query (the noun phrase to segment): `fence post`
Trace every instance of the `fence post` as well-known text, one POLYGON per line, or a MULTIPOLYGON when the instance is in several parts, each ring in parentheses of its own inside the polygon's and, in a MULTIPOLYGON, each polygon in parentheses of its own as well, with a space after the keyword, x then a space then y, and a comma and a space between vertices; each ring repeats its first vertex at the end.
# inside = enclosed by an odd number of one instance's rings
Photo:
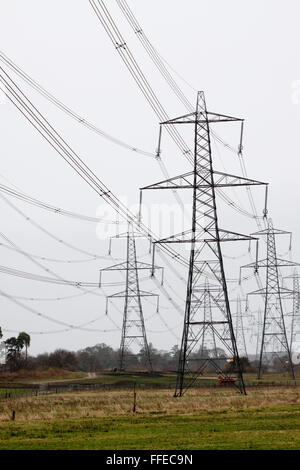
POLYGON ((134 382, 133 391, 133 411, 135 414, 136 410, 136 382, 134 382))

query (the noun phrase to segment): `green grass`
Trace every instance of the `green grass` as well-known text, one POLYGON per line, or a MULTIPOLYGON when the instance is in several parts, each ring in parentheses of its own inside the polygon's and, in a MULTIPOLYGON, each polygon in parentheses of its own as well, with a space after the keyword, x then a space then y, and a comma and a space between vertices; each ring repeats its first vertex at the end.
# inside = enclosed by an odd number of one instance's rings
POLYGON ((21 396, 21 395, 34 393, 34 391, 33 389, 23 388, 0 388, 0 398, 6 397, 9 393, 11 397, 16 396, 21 396))
POLYGON ((88 379, 87 382, 94 383, 114 384, 118 383, 120 384, 125 382, 128 383, 136 383, 141 385, 146 384, 144 385, 151 384, 174 384, 176 381, 176 374, 143 375, 145 374, 113 374, 107 373, 105 374, 101 374, 97 375, 97 378, 92 379, 88 379))
POLYGON ((35 382, 50 381, 58 381, 68 379, 74 380, 85 377, 87 374, 83 372, 75 372, 58 368, 47 368, 49 369, 31 370, 22 369, 16 372, 0 372, 0 386, 7 383, 14 383, 18 384, 35 382))
MULTIPOLYGON (((121 385, 122 383, 131 384, 136 383, 140 385, 164 385, 173 386, 176 382, 176 374, 170 373, 152 374, 154 375, 127 373, 107 373, 98 373, 95 378, 87 378, 83 381, 86 383, 99 383, 108 385, 112 385, 116 384, 121 385)), ((286 385, 288 383, 293 383, 288 375, 276 374, 265 374, 259 382, 257 379, 256 374, 248 373, 244 375, 245 384, 254 384, 258 383, 273 384, 277 383, 286 385)), ((218 378, 215 373, 208 374, 198 378, 198 382, 199 384, 203 383, 204 386, 209 385, 218 385, 218 378)), ((300 383, 300 378, 298 377, 297 382, 300 383)), ((59 381, 55 379, 55 383, 59 383, 59 381)), ((76 379, 74 381, 75 384, 76 379)))
MULTIPOLYGON (((60 371, 59 368, 39 371, 20 371, 14 374, 4 373, 0 374, 0 387, 4 388, 7 383, 19 385, 32 383, 48 382, 54 385, 77 383, 101 384, 115 386, 132 386, 134 382, 142 387, 165 387, 169 388, 174 387, 176 380, 176 373, 147 374, 131 373, 115 373, 107 372, 97 373, 96 377, 91 378, 87 377, 87 373, 81 372, 60 371)), ((246 373, 244 376, 245 384, 253 385, 260 384, 277 384, 286 385, 291 382, 289 376, 285 374, 272 373, 264 374, 261 380, 257 382, 256 373, 246 373)), ((199 377, 197 386, 218 386, 218 378, 214 373, 199 377)), ((298 382, 300 385, 300 377, 298 377, 298 382)))
POLYGON ((179 449, 242 449, 300 449, 300 404, 294 404, 248 410, 241 409, 237 410, 209 411, 199 412, 195 415, 162 415, 155 412, 151 415, 134 415, 99 418, 88 418, 56 420, 49 421, 35 420, 26 422, 8 421, 0 423, 0 449, 14 450, 19 449, 74 449, 83 449, 87 450, 102 449, 154 449, 158 450, 179 449))

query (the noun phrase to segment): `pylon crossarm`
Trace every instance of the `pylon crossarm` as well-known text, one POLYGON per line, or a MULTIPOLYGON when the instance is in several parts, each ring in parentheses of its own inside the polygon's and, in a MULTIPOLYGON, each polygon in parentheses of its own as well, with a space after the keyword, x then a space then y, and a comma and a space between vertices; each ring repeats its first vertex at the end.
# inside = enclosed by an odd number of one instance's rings
POLYGON ((266 186, 270 183, 267 183, 247 178, 242 177, 235 175, 225 173, 216 171, 212 173, 220 177, 214 181, 214 186, 216 187, 220 187, 243 186, 262 185, 266 186))
POLYGON ((298 274, 292 274, 294 275, 285 276, 282 278, 283 280, 286 279, 300 279, 300 275, 298 274))
POLYGON ((283 260, 279 258, 277 258, 276 261, 276 266, 281 267, 295 267, 300 265, 300 263, 294 262, 287 260, 283 260))
POLYGON ((191 116, 196 116, 196 113, 194 112, 192 112, 181 116, 177 118, 171 119, 160 123, 160 125, 169 125, 177 123, 175 122, 178 121, 185 121, 183 122, 188 123, 190 122, 189 118, 193 117, 191 116))
POLYGON ((192 234, 192 230, 187 230, 173 235, 156 241, 154 245, 168 243, 191 243, 192 240, 196 241, 195 240, 195 236, 193 239, 192 234))
POLYGON ((119 270, 127 269, 127 262, 125 262, 117 264, 104 268, 101 269, 100 272, 108 271, 112 271, 119 270))
POLYGON ((139 262, 136 263, 136 266, 128 266, 126 262, 122 263, 111 266, 110 267, 101 269, 101 272, 108 271, 134 270, 138 269, 139 270, 148 270, 152 271, 153 267, 156 270, 160 269, 164 269, 165 268, 155 265, 154 267, 153 265, 149 263, 139 262))
POLYGON ((109 247, 108 254, 111 255, 112 247, 112 240, 117 239, 127 239, 129 235, 132 237, 137 238, 148 238, 150 241, 151 243, 151 237, 149 236, 147 236, 141 233, 135 232, 132 229, 130 224, 129 224, 130 235, 129 232, 128 231, 120 234, 116 234, 116 235, 109 238, 109 247))
POLYGON ((270 230, 271 231, 273 235, 292 235, 292 232, 290 232, 282 230, 271 228, 273 229, 267 228, 266 229, 253 233, 250 235, 257 236, 262 236, 270 234, 270 230))
POLYGON ((186 124, 199 124, 203 123, 204 124, 224 122, 243 122, 244 119, 239 118, 212 112, 206 111, 206 110, 202 112, 195 113, 195 112, 191 113, 166 121, 159 123, 162 125, 186 124))
MULTIPOLYGON (((253 262, 249 264, 241 266, 241 270, 243 268, 267 268, 269 260, 267 259, 263 259, 265 260, 260 260, 256 262, 253 262)), ((275 264, 272 264, 272 266, 277 267, 290 267, 299 266, 300 264, 298 263, 287 260, 282 260, 278 258, 277 257, 275 264)))
POLYGON ((207 119, 206 121, 204 120, 202 121, 201 119, 197 122, 207 122, 211 123, 226 122, 242 122, 245 120, 244 119, 236 117, 225 115, 217 113, 213 113, 213 112, 208 111, 204 114, 206 114, 207 119))
POLYGON ((218 229, 218 236, 216 231, 211 230, 207 230, 207 231, 212 238, 208 239, 209 238, 204 238, 205 243, 218 242, 239 241, 246 241, 255 240, 257 239, 249 235, 242 234, 235 232, 222 229, 218 229))
POLYGON ((147 270, 158 269, 163 269, 165 268, 155 265, 154 266, 150 263, 148 263, 137 261, 136 265, 136 269, 140 270, 144 269, 147 270))
MULTIPOLYGON (((267 268, 268 266, 269 260, 267 259, 263 259, 248 264, 246 265, 241 266, 240 269, 247 268, 255 268, 253 269, 262 268, 267 268)), ((273 265, 271 266, 278 267, 291 267, 298 266, 300 265, 299 263, 281 259, 280 258, 276 258, 276 262, 271 264, 273 265)))
POLYGON ((187 172, 189 173, 181 174, 181 175, 164 180, 158 182, 151 185, 140 188, 140 191, 152 189, 188 189, 193 188, 194 183, 193 182, 193 172, 187 172))
MULTIPOLYGON (((270 293, 264 288, 261 289, 247 293, 247 297, 251 295, 270 295, 270 293)), ((278 290, 278 292, 282 295, 293 295, 294 293, 294 291, 286 288, 280 287, 278 290)))
POLYGON ((240 269, 252 268, 256 268, 263 267, 261 268, 267 267, 267 263, 268 261, 267 259, 263 259, 263 260, 256 261, 248 264, 246 265, 241 266, 240 269))
MULTIPOLYGON (((116 236, 110 237, 110 240, 114 239, 118 239, 127 238, 128 236, 128 232, 123 232, 123 233, 115 235, 116 236)), ((141 233, 132 231, 131 233, 130 231, 130 236, 132 236, 136 239, 137 238, 148 238, 148 237, 141 233)))
MULTIPOLYGON (((133 293, 131 293, 126 290, 127 291, 124 291, 107 296, 108 299, 115 298, 132 297, 136 297, 136 295, 133 291, 133 293)), ((140 297, 158 297, 158 294, 156 294, 144 291, 140 291, 140 297)))
MULTIPOLYGON (((211 188, 212 184, 210 179, 212 173, 208 173, 206 167, 200 167, 197 171, 198 180, 195 184, 194 176, 194 172, 189 172, 172 178, 166 179, 145 187, 140 188, 140 191, 146 190, 165 189, 191 189, 195 188, 200 189, 211 188)), ((213 174, 219 177, 212 185, 217 188, 222 188, 238 186, 269 185, 267 183, 230 174, 214 171, 213 174)))
POLYGON ((191 243, 191 242, 203 244, 204 243, 208 244, 218 242, 225 242, 257 240, 254 237, 247 235, 221 229, 218 230, 218 236, 215 231, 209 229, 205 229, 199 224, 197 224, 198 228, 198 232, 197 235, 193 235, 193 231, 191 230, 184 231, 157 241, 154 244, 174 243, 191 243), (206 238, 208 234, 212 238, 206 238), (199 229, 202 230, 200 233, 199 229))

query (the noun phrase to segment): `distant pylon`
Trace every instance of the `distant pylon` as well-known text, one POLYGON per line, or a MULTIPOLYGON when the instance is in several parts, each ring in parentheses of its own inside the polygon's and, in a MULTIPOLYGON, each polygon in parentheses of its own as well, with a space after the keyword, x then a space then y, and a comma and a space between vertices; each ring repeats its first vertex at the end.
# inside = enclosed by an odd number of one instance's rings
POLYGON ((299 277, 296 272, 293 278, 293 308, 291 326, 290 347, 291 353, 293 350, 294 344, 295 344, 300 333, 300 300, 299 281, 299 277))
POLYGON ((294 346, 297 340, 297 336, 300 337, 300 298, 299 279, 299 275, 296 269, 293 274, 289 276, 284 277, 284 279, 293 279, 293 288, 292 299, 293 303, 291 316, 290 329, 290 337, 289 335, 290 343, 290 349, 292 354, 294 346))
POLYGON ((248 358, 248 355, 246 342, 245 331, 246 329, 244 324, 244 320, 247 315, 246 312, 243 311, 242 306, 242 301, 240 297, 241 296, 238 296, 236 302, 237 305, 235 314, 233 314, 233 318, 235 321, 235 335, 236 339, 237 347, 240 357, 244 357, 248 358))
POLYGON ((202 340, 200 356, 203 357, 207 354, 214 358, 218 358, 218 353, 216 339, 214 329, 209 326, 212 324, 213 314, 212 315, 213 304, 213 296, 215 292, 219 293, 220 291, 219 287, 215 287, 210 284, 207 278, 203 287, 199 289, 199 294, 202 290, 202 297, 200 302, 203 302, 203 309, 204 321, 207 327, 203 333, 202 340))
POLYGON ((260 308, 259 307, 257 314, 258 314, 256 326, 257 341, 256 342, 256 354, 255 358, 258 362, 260 356, 261 338, 262 329, 263 325, 262 320, 262 312, 260 308))
POLYGON ((278 268, 295 266, 298 264, 288 260, 283 260, 277 257, 275 236, 285 234, 291 235, 291 233, 273 228, 272 220, 268 219, 268 228, 252 235, 255 236, 265 236, 267 239, 267 258, 262 260, 257 258, 255 262, 244 266, 241 268, 254 268, 256 273, 259 268, 266 268, 266 287, 250 293, 247 295, 263 295, 265 301, 261 340, 258 374, 258 379, 261 378, 264 363, 269 364, 277 357, 281 363, 283 368, 289 371, 290 375, 294 380, 294 369, 291 357, 291 353, 287 335, 283 308, 282 301, 285 296, 290 296, 294 292, 280 286, 278 268))
POLYGON ((219 376, 228 377, 220 363, 208 354, 203 357, 199 353, 202 349, 203 337, 208 331, 213 332, 218 343, 223 349, 228 358, 232 360, 236 368, 237 378, 237 385, 241 393, 245 394, 245 387, 233 327, 221 246, 222 242, 253 239, 251 237, 219 228, 216 198, 216 189, 237 186, 259 185, 263 183, 234 175, 219 172, 214 170, 211 145, 211 125, 216 123, 233 122, 244 122, 241 119, 209 112, 207 108, 204 93, 200 91, 197 96, 196 111, 178 118, 161 123, 169 128, 174 125, 191 124, 194 128, 194 154, 193 171, 140 189, 191 189, 193 193, 193 199, 191 229, 187 231, 161 240, 155 243, 187 243, 191 244, 183 333, 178 368, 175 396, 182 396, 187 389, 191 387, 208 366, 213 367, 219 376), (217 284, 218 292, 211 296, 213 309, 211 321, 206 319, 202 300, 204 280, 209 275, 217 284))
POLYGON ((152 264, 137 261, 135 237, 140 236, 132 231, 130 226, 128 232, 124 234, 118 235, 114 238, 126 238, 127 242, 127 258, 126 262, 118 264, 105 268, 100 271, 100 286, 101 284, 101 276, 104 271, 125 271, 126 275, 126 280, 125 291, 116 293, 107 297, 107 310, 109 300, 112 299, 124 298, 124 308, 121 340, 120 347, 119 366, 120 370, 128 370, 129 366, 129 358, 136 356, 130 348, 135 344, 142 348, 143 356, 142 360, 148 371, 153 372, 151 357, 148 344, 142 306, 142 297, 157 297, 157 312, 159 298, 157 294, 140 290, 139 283, 139 270, 148 270, 152 276, 155 269, 163 269, 156 266, 153 268, 152 264))

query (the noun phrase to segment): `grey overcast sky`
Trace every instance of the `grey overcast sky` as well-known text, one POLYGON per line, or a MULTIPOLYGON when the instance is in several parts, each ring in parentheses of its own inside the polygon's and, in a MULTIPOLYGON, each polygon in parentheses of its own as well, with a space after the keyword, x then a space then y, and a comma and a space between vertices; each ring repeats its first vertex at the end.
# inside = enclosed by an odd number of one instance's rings
MULTIPOLYGON (((245 118, 244 156, 249 177, 270 183, 269 214, 276 227, 293 232, 293 258, 300 261, 299 179, 300 167, 300 93, 299 30, 300 4, 298 0, 163 0, 128 0, 144 31, 161 55, 186 82, 174 76, 190 100, 196 102, 196 90, 205 90, 209 110, 245 118)), ((87 0, 1 0, 0 31, 1 51, 46 89, 68 106, 110 135, 153 153, 157 147, 158 120, 132 79, 87 0)), ((91 294, 74 288, 12 277, 2 273, 0 277, 0 324, 4 331, 4 339, 21 330, 32 332, 32 354, 63 347, 75 350, 102 342, 119 347, 122 303, 105 317, 105 300, 103 291, 96 290, 91 294), (76 329, 58 333, 53 331, 67 328, 41 317, 38 313, 70 325, 89 323, 88 331, 76 329), (7 298, 5 294, 37 312, 29 311, 7 298)), ((97 237, 96 224, 63 217, 26 204, 14 198, 1 199, 1 234, 9 238, 0 240, 1 265, 40 275, 54 276, 47 269, 66 279, 97 282, 99 269, 116 262, 107 256, 108 242, 97 237), (77 249, 106 257, 94 261, 77 249), (15 243, 23 252, 9 249, 9 242, 15 243), (40 257, 33 262, 24 252, 40 257), (77 251, 52 237, 75 246, 77 251)), ((11 104, 0 103, 1 141, 0 183, 20 190, 38 199, 68 210, 95 216, 97 210, 106 210, 102 202, 11 104)), ((35 105, 109 188, 130 205, 138 201, 138 188, 164 179, 155 159, 129 151, 93 133, 63 113, 5 68, 35 105)), ((175 117, 187 111, 168 88, 137 41, 114 0, 106 0, 107 4, 126 41, 170 116, 175 117)), ((160 316, 155 315, 155 305, 145 302, 144 310, 149 339, 158 349, 167 349, 180 342, 182 317, 166 296, 162 294, 160 316)), ((225 228, 249 233, 258 230, 254 220, 229 209, 220 201, 220 219, 225 228)), ((162 157, 171 176, 188 170, 188 164, 167 136, 162 144, 162 157)), ((244 243, 227 249, 227 272, 229 278, 238 278, 240 265, 251 261, 244 243), (243 256, 234 261, 228 257, 243 256)), ((219 144, 215 148, 215 163, 218 169, 234 173, 241 171, 236 157, 219 144)), ((183 312, 185 288, 170 268, 166 268, 166 290, 183 312)), ((240 129, 223 127, 218 131, 222 138, 237 148, 240 129)), ((155 195, 147 193, 146 204, 172 203, 172 198, 162 193, 155 195)), ((242 189, 241 193, 229 191, 229 196, 251 213, 248 199, 242 189)), ((253 191, 259 216, 263 211, 264 194, 261 188, 253 191)), ((125 255, 125 245, 115 240, 113 256, 119 259, 125 255)), ((147 242, 138 241, 138 250, 144 261, 149 261, 147 242)), ((143 289, 159 293, 155 284, 147 279, 142 279, 143 289)), ((287 256, 288 239, 279 243, 279 252, 287 256)), ((230 283, 232 299, 240 292, 235 284, 230 283)), ((243 293, 256 287, 251 282, 243 284, 243 293)), ((106 288, 108 294, 122 290, 122 286, 106 288)), ((249 347, 255 350, 255 341, 248 336, 249 347)), ((173 265, 184 277, 187 273, 179 266, 173 265)), ((123 278, 116 274, 111 281, 122 282, 123 278)))

